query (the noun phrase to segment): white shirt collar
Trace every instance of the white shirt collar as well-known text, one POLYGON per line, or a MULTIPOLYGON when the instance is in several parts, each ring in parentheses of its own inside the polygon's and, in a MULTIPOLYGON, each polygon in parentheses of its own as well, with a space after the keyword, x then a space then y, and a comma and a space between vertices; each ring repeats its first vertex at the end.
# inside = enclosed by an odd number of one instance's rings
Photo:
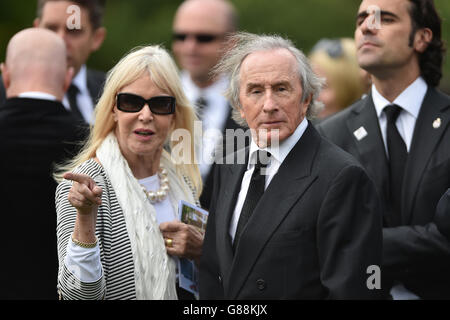
POLYGON ((72 83, 77 87, 80 92, 85 93, 83 92, 88 92, 87 83, 87 69, 86 65, 82 65, 79 71, 75 77, 73 78, 72 83))
POLYGON ((205 88, 199 88, 192 80, 188 72, 183 70, 180 75, 182 83, 184 87, 186 95, 190 101, 195 101, 201 96, 207 99, 215 99, 217 96, 217 92, 220 92, 224 94, 228 86, 228 79, 226 76, 222 76, 209 86, 205 88))
POLYGON ((19 98, 28 98, 33 99, 46 100, 57 101, 57 99, 54 95, 47 93, 34 91, 30 91, 28 92, 24 92, 18 95, 19 98))
POLYGON ((289 153, 300 139, 304 133, 308 125, 308 121, 305 117, 302 122, 298 126, 292 135, 285 140, 280 143, 279 146, 270 146, 266 148, 259 148, 252 138, 250 146, 249 155, 249 160, 247 168, 249 169, 255 165, 256 161, 256 152, 259 150, 263 150, 267 151, 271 153, 271 159, 274 159, 279 162, 279 164, 283 163, 283 162, 289 153))
MULTIPOLYGON (((428 87, 426 83, 422 77, 418 77, 415 81, 404 90, 392 103, 401 107, 410 114, 416 119, 417 119, 420 109, 427 91, 428 87)), ((384 108, 391 103, 380 94, 374 85, 372 85, 372 96, 378 117, 380 118, 384 108)))

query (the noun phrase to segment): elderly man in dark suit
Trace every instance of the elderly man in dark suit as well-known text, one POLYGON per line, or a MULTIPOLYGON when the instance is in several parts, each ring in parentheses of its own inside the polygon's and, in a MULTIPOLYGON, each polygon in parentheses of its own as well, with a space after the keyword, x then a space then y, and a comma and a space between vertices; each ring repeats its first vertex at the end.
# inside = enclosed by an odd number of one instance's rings
POLYGON ((367 170, 370 177, 374 180, 383 205, 383 269, 384 289, 390 290, 393 299, 450 298, 450 244, 438 231, 433 221, 437 202, 450 185, 450 98, 436 89, 442 74, 443 45, 441 39, 441 23, 432 0, 363 0, 358 11, 355 35, 358 50, 357 55, 360 66, 371 74, 373 85, 369 95, 342 112, 320 123, 318 130, 332 141, 356 157, 367 170))
POLYGON ((228 95, 234 109, 234 119, 251 129, 252 141, 249 147, 227 157, 224 164, 216 165, 212 201, 200 265, 200 299, 367 299, 379 297, 379 291, 370 284, 368 271, 381 264, 381 218, 379 202, 374 186, 362 167, 348 154, 322 138, 304 116, 312 116, 319 104, 315 101, 322 83, 313 73, 304 55, 288 40, 275 36, 263 36, 241 33, 231 40, 236 45, 222 61, 218 70, 231 75, 231 83, 228 95))
POLYGON ((66 65, 66 52, 64 42, 52 32, 44 29, 33 28, 21 31, 12 38, 8 45, 5 64, 0 65, 8 99, 0 110, 0 148, 2 155, 0 159, 1 174, 0 193, 0 201, 2 205, 2 231, 0 235, 0 243, 4 243, 0 272, 3 276, 0 288, 0 299, 56 299, 57 270, 58 266, 56 244, 56 214, 54 197, 57 183, 52 178, 53 166, 73 156, 82 137, 76 118, 64 108, 61 101, 73 75, 73 70, 66 65))
MULTIPOLYGON (((68 65, 74 69, 74 77, 63 99, 63 105, 77 117, 80 122, 92 124, 94 119, 93 112, 96 102, 100 96, 105 78, 105 73, 95 70, 86 67, 86 63, 90 55, 101 47, 106 35, 106 30, 102 25, 105 2, 104 0, 75 0, 71 1, 63 0, 37 0, 37 16, 33 23, 34 27, 44 28, 54 32, 63 39, 66 45, 67 59, 68 65)), ((6 99, 3 84, 0 83, 0 107, 6 99)))

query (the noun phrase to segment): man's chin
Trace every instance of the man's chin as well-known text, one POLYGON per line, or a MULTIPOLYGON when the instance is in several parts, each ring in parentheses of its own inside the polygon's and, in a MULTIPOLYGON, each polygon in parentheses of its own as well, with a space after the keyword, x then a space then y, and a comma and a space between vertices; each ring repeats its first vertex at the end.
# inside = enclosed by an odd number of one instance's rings
POLYGON ((252 132, 253 137, 257 144, 260 148, 266 148, 264 147, 279 145, 280 141, 283 140, 283 136, 284 136, 280 131, 280 129, 268 129, 262 128, 264 129, 258 129, 257 132, 252 132))

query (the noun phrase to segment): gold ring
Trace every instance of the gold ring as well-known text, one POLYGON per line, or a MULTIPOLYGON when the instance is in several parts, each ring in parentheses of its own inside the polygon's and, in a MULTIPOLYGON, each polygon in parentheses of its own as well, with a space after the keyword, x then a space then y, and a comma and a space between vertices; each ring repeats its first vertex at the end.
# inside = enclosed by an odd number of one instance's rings
POLYGON ((169 238, 168 237, 165 241, 167 246, 170 247, 172 247, 173 243, 173 239, 169 238))

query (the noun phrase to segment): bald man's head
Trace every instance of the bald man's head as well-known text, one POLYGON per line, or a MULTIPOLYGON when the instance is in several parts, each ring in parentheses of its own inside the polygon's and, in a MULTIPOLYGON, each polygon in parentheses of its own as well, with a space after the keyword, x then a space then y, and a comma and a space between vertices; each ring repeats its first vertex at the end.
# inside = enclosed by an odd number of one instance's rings
POLYGON ((180 66, 189 73, 192 79, 198 86, 203 87, 207 86, 211 84, 210 73, 211 69, 215 66, 222 56, 226 49, 226 35, 237 31, 237 14, 235 9, 229 1, 223 0, 187 0, 182 3, 178 9, 175 16, 173 26, 174 39, 172 48, 180 66))
POLYGON ((45 92, 54 95, 61 100, 68 85, 67 82, 68 73, 73 72, 67 70, 65 42, 54 33, 48 30, 40 28, 31 28, 21 31, 12 37, 7 46, 6 60, 2 67, 2 74, 8 97, 16 96, 22 92, 33 91, 45 92))

